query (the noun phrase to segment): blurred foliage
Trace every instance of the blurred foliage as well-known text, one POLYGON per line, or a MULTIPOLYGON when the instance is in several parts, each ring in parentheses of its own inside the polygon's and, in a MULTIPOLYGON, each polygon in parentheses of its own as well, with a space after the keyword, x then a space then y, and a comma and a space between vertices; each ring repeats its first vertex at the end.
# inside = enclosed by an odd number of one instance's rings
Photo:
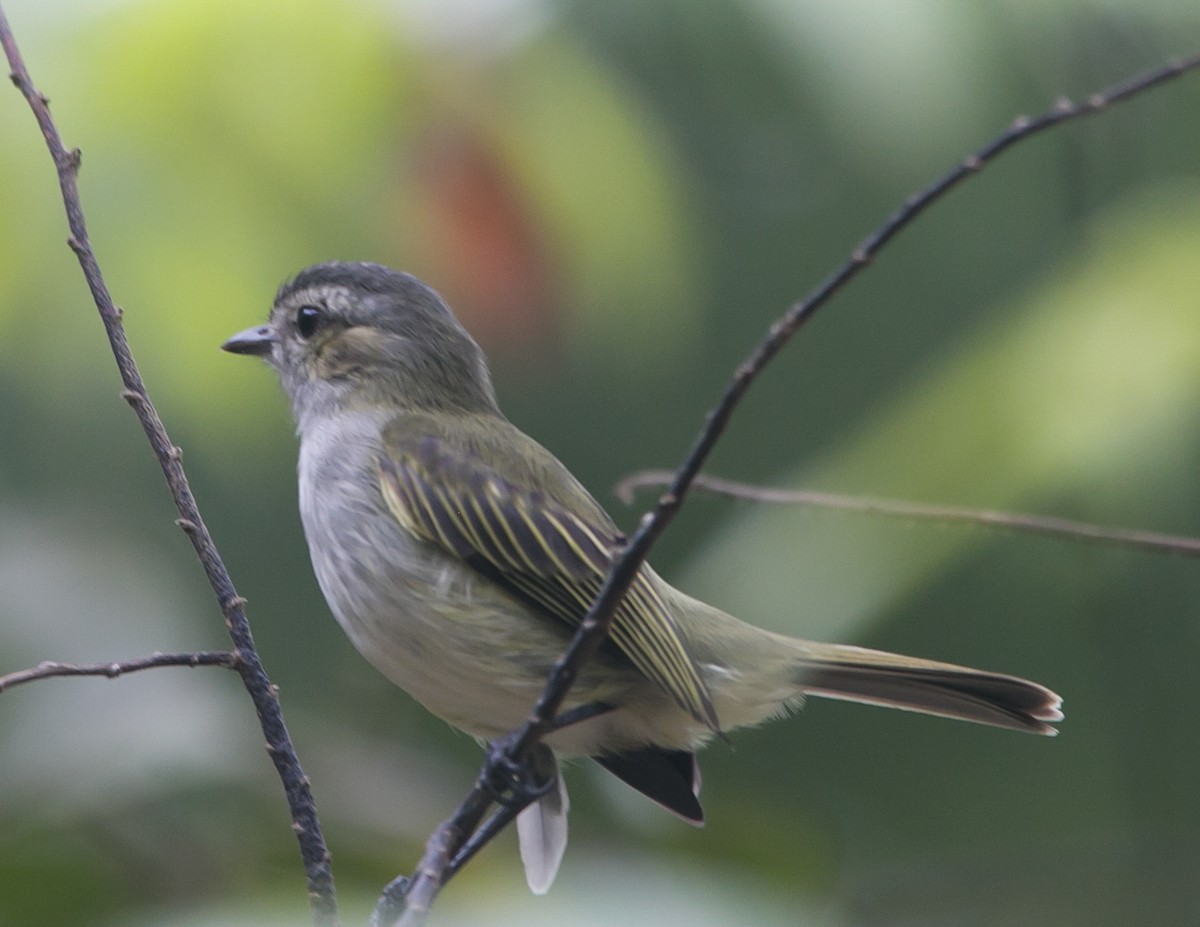
MULTIPOLYGON (((264 316, 278 282, 316 259, 371 259, 410 269, 442 290, 491 354, 504 407, 600 495, 629 470, 677 464, 734 366, 769 325, 905 197, 1011 121, 1200 48, 1200 7, 1185 3, 698 0, 660 2, 193 0, 52 4, 11 1, 5 11, 69 143, 84 148, 82 187, 92 235, 152 394, 185 458, 201 506, 244 596, 324 817, 348 924, 362 923, 380 885, 414 863, 428 830, 453 807, 477 769, 478 751, 369 670, 330 620, 311 576, 295 509, 294 444, 285 407, 269 372, 215 350, 224 337, 264 316)), ((953 924, 1000 925, 1194 924, 1200 915, 1195 667, 1200 572, 1188 558, 695 498, 655 553, 663 573, 750 620, 807 636, 862 642, 1029 675, 1065 694, 1068 720, 1054 742, 825 701, 705 753, 707 829, 690 830, 584 764, 572 769, 572 848, 549 898, 527 896, 510 836, 482 855, 439 902, 435 923, 953 924)), ((1040 512, 1195 535, 1200 528, 1200 334, 1200 136, 1195 76, 1021 146, 924 216, 806 330, 756 385, 713 460, 714 473, 763 482, 1040 512)), ((285 809, 248 702, 229 673, 173 669, 120 680, 39 682, 0 697, 0 926, 304 923, 304 888, 285 809)), ((223 644, 223 627, 118 382, 65 236, 51 165, 22 100, 5 92, 0 109, 0 673, 48 659, 95 661, 223 644)))

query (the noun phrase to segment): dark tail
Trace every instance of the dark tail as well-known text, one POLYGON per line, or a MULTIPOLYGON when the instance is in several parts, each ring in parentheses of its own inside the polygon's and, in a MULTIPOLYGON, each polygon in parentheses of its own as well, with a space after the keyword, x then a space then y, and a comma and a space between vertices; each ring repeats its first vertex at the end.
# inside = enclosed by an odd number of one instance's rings
POLYGON ((807 694, 886 706, 1047 735, 1058 733, 1052 724, 1062 720, 1061 699, 1051 690, 1022 678, 843 645, 810 644, 801 660, 798 683, 807 694))

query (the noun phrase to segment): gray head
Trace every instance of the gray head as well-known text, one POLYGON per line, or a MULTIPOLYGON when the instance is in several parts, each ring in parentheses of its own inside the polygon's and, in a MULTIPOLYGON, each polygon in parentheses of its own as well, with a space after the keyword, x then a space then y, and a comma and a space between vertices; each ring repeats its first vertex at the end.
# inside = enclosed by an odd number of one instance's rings
POLYGON ((437 293, 414 277, 377 264, 332 262, 311 266, 280 287, 267 324, 237 334, 223 345, 223 350, 264 357, 279 374, 302 430, 306 418, 315 412, 383 405, 420 410, 497 412, 485 356, 437 293))

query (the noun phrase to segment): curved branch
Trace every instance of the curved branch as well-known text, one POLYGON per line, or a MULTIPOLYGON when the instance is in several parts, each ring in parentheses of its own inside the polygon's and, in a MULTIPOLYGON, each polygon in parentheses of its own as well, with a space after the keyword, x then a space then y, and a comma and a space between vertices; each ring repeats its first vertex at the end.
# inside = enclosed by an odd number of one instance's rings
MULTIPOLYGON (((644 514, 622 554, 614 561, 608 576, 566 651, 552 670, 546 686, 526 723, 505 740, 504 749, 512 763, 520 763, 532 746, 554 728, 554 720, 583 663, 597 651, 606 636, 616 608, 644 562, 651 547, 674 518, 700 470, 725 429, 736 408, 758 375, 812 315, 864 269, 886 244, 940 198, 1012 146, 1054 126, 1079 117, 1091 115, 1200 67, 1200 54, 1129 79, 1077 102, 1062 97, 1050 110, 1034 118, 1018 117, 1004 132, 969 155, 934 183, 912 196, 855 247, 846 261, 802 300, 792 305, 770 328, 766 336, 737 368, 686 456, 653 509, 644 514)), ((438 874, 425 865, 430 859, 451 860, 468 837, 451 828, 452 846, 442 849, 447 835, 445 824, 431 837, 424 862, 407 887, 409 897, 421 899, 421 911, 400 921, 405 925, 418 924, 448 872, 448 861, 438 874)))
POLYGON ((606 634, 617 605, 643 563, 651 546, 674 518, 692 484, 751 384, 805 322, 863 269, 888 242, 939 199, 1013 145, 1070 119, 1093 114, 1200 67, 1200 54, 1124 81, 1077 103, 1061 97, 1050 111, 1034 118, 1018 117, 1004 133, 981 147, 924 190, 912 196, 854 249, 849 258, 810 294, 794 305, 770 327, 767 335, 739 365, 688 454, 653 509, 645 514, 622 555, 616 560, 589 613, 550 678, 542 696, 515 743, 516 756, 522 754, 528 745, 549 733, 566 694, 583 662, 595 652, 606 634))
POLYGON ((321 832, 311 791, 285 726, 278 698, 258 656, 244 608, 245 600, 239 596, 198 509, 181 462, 182 450, 172 443, 148 395, 130 349, 121 320, 122 310, 114 304, 90 243, 77 184, 81 155, 79 149, 67 149, 51 116, 47 98, 34 87, 4 13, 0 7, 0 41, 12 72, 10 77, 31 108, 55 165, 70 232, 68 243, 76 255, 102 321, 125 389, 122 394, 135 412, 160 465, 179 514, 178 523, 192 543, 219 604, 237 656, 237 670, 255 706, 271 758, 285 790, 305 868, 314 920, 321 925, 337 924, 337 909, 330 857, 321 832))

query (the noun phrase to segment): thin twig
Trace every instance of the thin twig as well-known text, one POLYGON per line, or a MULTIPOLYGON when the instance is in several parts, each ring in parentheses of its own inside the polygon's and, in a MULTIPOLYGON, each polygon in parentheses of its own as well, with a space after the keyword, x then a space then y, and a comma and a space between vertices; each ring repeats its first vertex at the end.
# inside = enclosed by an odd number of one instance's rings
MULTIPOLYGON (((858 244, 844 264, 772 325, 767 335, 738 367, 688 453, 654 508, 645 514, 621 555, 616 558, 600 591, 568 647, 552 671, 541 696, 526 723, 505 742, 512 763, 520 763, 530 747, 548 733, 582 664, 594 654, 605 638, 619 602, 645 561, 648 551, 676 515, 693 482, 752 382, 806 321, 873 259, 880 249, 938 199, 1016 143, 1073 118, 1093 114, 1200 66, 1200 54, 1133 78, 1077 102, 1062 98, 1050 110, 1036 118, 1018 117, 1005 132, 970 155, 927 188, 909 197, 902 206, 858 244)), ((444 876, 421 869, 409 884, 409 894, 432 900, 444 876)), ((448 857, 452 858, 461 844, 450 849, 448 857)))
MULTIPOLYGON (((1057 517, 848 495, 808 490, 792 490, 758 486, 701 474, 694 478, 693 487, 716 494, 763 503, 826 508, 883 516, 948 523, 977 525, 1022 533, 1200 557, 1200 539, 1141 530, 1109 527, 1057 517)), ((649 470, 632 474, 618 483, 613 492, 624 502, 630 503, 637 489, 669 485, 675 474, 662 470, 649 470)))
MULTIPOLYGON (((468 837, 475 832, 492 802, 492 797, 484 781, 485 774, 481 774, 467 798, 451 818, 443 822, 432 834, 411 884, 407 886, 403 896, 400 919, 395 921, 395 927, 420 927, 427 918, 439 890, 453 874, 451 864, 460 848, 466 843, 468 837)), ((389 921, 379 921, 383 925, 389 921)))
POLYGON ((276 693, 261 664, 244 610, 244 600, 238 595, 198 509, 181 462, 182 451, 172 443, 148 395, 126 339, 119 308, 113 302, 89 240, 77 183, 81 157, 79 149, 67 150, 51 116, 47 98, 34 87, 4 13, 0 7, 0 41, 11 69, 11 79, 31 107, 55 165, 70 232, 68 243, 76 255, 100 315, 125 388, 122 394, 137 416, 162 469, 179 515, 178 524, 191 540, 222 611, 236 653, 238 672, 255 706, 271 758, 283 784, 304 863, 314 921, 321 926, 338 924, 335 893, 330 857, 321 832, 309 784, 288 735, 276 693))
POLYGON ((206 651, 182 653, 155 653, 148 656, 124 661, 92 664, 73 664, 45 661, 34 667, 0 676, 0 693, 23 684, 46 678, 76 676, 97 676, 113 679, 129 673, 166 666, 219 666, 235 668, 238 661, 237 655, 230 651, 206 651))

